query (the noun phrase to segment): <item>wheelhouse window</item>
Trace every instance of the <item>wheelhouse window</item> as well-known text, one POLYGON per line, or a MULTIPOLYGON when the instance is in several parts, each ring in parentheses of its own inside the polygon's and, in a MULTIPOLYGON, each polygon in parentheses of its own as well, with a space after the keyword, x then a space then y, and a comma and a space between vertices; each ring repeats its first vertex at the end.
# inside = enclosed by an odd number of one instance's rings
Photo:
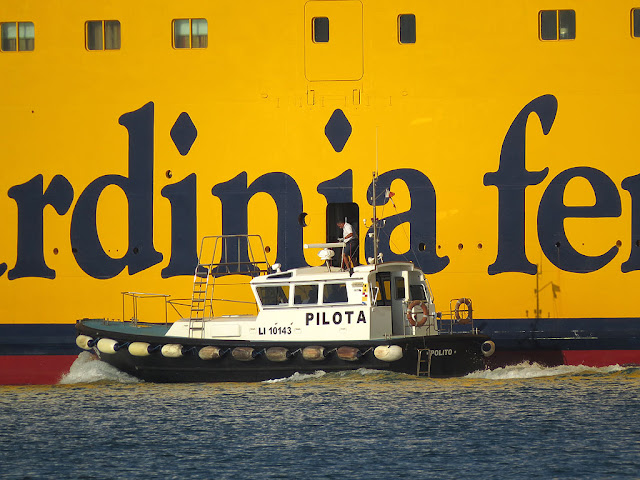
POLYGON ((313 17, 312 23, 313 41, 316 43, 325 43, 329 42, 329 21, 328 17, 313 17))
POLYGON ((375 295, 375 302, 377 306, 391 306, 391 277, 389 272, 383 272, 376 275, 376 285, 374 293, 375 295))
POLYGON ((405 279, 402 277, 396 277, 394 278, 395 286, 395 299, 404 299, 405 297, 405 279))
POLYGON ((308 285, 295 285, 294 290, 294 304, 298 305, 303 304, 317 304, 318 300, 318 292, 319 288, 317 284, 310 284, 308 285))
POLYGON ((289 286, 260 286, 256 288, 262 306, 281 306, 288 305, 289 290, 289 286))
POLYGON ((576 18, 574 10, 544 10, 539 12, 539 33, 540 39, 545 41, 550 40, 571 40, 576 38, 576 18))
POLYGON ((631 22, 632 20, 632 36, 635 38, 640 38, 640 9, 632 9, 631 16, 632 14, 631 22))
POLYGON ((426 300, 426 294, 424 286, 420 284, 414 284, 409 286, 410 292, 410 300, 426 300))
POLYGON ((399 43, 404 44, 411 44, 416 43, 416 19, 414 14, 402 14, 398 16, 398 37, 399 43))
POLYGON ((208 23, 206 19, 200 18, 192 19, 179 19, 173 20, 173 46, 177 49, 195 49, 208 47, 208 23))
POLYGON ((0 23, 0 50, 5 52, 14 51, 34 51, 35 35, 35 30, 33 22, 6 22, 4 23, 0 23))
POLYGON ((348 303, 348 298, 347 291, 345 283, 338 283, 334 284, 325 284, 323 290, 323 303, 348 303))
POLYGON ((93 51, 98 50, 119 50, 121 47, 121 29, 120 22, 116 20, 107 20, 103 21, 87 21, 85 25, 85 30, 86 48, 93 51))

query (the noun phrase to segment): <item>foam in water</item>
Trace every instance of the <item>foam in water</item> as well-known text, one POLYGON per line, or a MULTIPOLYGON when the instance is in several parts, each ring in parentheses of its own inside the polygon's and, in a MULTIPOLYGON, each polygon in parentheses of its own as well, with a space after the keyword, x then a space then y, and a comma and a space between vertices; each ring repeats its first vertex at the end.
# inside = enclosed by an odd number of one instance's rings
POLYGON ((311 379, 316 379, 324 376, 327 372, 319 370, 311 374, 301 374, 297 372, 289 377, 276 379, 267 380, 262 383, 271 383, 290 382, 288 381, 294 382, 303 381, 311 379))
POLYGON ((487 370, 474 372, 466 376, 466 378, 489 379, 493 380, 516 379, 534 378, 567 375, 578 375, 599 373, 606 374, 613 373, 625 370, 625 368, 618 365, 603 367, 596 367, 564 365, 552 367, 547 367, 534 363, 523 362, 517 365, 496 368, 492 370, 487 370))
POLYGON ((113 381, 123 383, 138 383, 142 381, 121 371, 101 361, 89 352, 82 352, 70 367, 70 371, 62 377, 59 384, 91 383, 105 381, 113 381))

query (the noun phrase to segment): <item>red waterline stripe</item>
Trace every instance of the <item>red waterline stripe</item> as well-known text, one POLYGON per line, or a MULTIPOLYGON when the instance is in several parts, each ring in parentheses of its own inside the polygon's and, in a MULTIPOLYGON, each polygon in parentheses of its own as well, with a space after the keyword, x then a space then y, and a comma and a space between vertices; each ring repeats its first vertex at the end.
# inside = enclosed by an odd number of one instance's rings
POLYGON ((562 350, 565 365, 582 365, 594 367, 602 367, 612 365, 640 365, 640 350, 562 350))
POLYGON ((75 355, 4 355, 0 357, 0 385, 23 385, 27 384, 44 385, 57 384, 64 374, 68 373, 71 365, 78 357, 75 355))

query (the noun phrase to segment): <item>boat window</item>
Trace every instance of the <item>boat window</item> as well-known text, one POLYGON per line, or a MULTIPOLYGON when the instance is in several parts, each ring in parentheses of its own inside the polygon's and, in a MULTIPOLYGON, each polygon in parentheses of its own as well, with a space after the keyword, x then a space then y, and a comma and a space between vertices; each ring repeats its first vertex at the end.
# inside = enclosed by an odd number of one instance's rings
POLYGON ((410 285, 410 300, 426 300, 426 295, 425 290, 423 285, 419 284, 415 285, 410 285))
POLYGON ((312 23, 313 41, 316 43, 325 43, 329 42, 329 19, 326 17, 316 17, 312 19, 312 23))
POLYGON ((323 292, 323 303, 347 303, 348 299, 346 285, 345 283, 341 283, 337 284, 325 284, 323 292))
POLYGON ((398 35, 399 43, 404 44, 409 44, 416 43, 416 19, 414 14, 402 14, 398 16, 398 35))
POLYGON ((541 40, 570 40, 576 38, 576 18, 574 10, 544 10, 539 12, 539 36, 541 40))
POLYGON ((318 284, 310 284, 308 285, 295 285, 294 292, 294 304, 317 304, 318 300, 318 284))
POLYGON ((31 22, 8 22, 0 24, 0 51, 34 51, 35 33, 34 24, 31 22))
POLYGON ((640 37, 640 9, 632 9, 632 36, 636 38, 640 37))
POLYGON ((375 299, 376 305, 381 306, 391 306, 391 280, 390 273, 384 272, 386 273, 380 273, 376 275, 376 295, 375 299))
POLYGON ((116 20, 109 20, 105 21, 87 21, 85 24, 85 45, 88 50, 118 50, 121 46, 121 33, 120 22, 116 20))
POLYGON ((394 281, 395 283, 395 299, 404 299, 405 297, 405 279, 402 277, 395 277, 394 281))
POLYGON ((279 306, 288 305, 288 286, 260 286, 256 288, 261 304, 264 306, 279 306))
POLYGON ((195 19, 177 19, 173 20, 173 46, 177 49, 187 49, 208 48, 208 23, 206 19, 200 18, 195 19))

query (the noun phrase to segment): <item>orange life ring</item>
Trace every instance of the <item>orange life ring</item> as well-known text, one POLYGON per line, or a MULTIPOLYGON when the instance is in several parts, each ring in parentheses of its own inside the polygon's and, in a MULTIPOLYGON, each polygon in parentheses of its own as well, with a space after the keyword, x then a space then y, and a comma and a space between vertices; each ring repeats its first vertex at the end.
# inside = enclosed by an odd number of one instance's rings
POLYGON ((457 302, 455 308, 455 319, 459 321, 460 324, 467 324, 471 323, 472 317, 472 303, 470 298, 460 298, 457 302), (467 311, 463 310, 461 314, 460 308, 463 304, 467 306, 467 311), (466 312, 466 315, 463 319, 463 313, 466 312))
POLYGON ((424 301, 418 300, 413 300, 409 305, 407 309, 407 319, 410 325, 420 327, 424 325, 427 321, 428 317, 428 309, 424 301), (416 305, 420 305, 423 313, 423 318, 419 322, 414 318, 412 310, 416 305))

